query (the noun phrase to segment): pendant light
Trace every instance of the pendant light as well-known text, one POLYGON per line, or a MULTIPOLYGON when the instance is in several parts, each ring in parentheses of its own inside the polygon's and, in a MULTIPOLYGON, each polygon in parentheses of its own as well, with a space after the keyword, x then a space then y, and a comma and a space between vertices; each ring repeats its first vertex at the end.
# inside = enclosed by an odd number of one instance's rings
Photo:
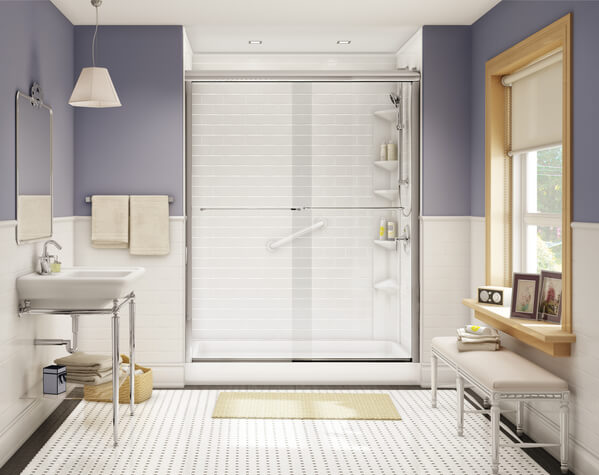
POLYGON ((70 105, 76 107, 101 108, 120 107, 121 103, 111 79, 108 69, 101 67, 96 67, 95 62, 95 56, 96 38, 98 30, 98 8, 102 4, 102 0, 91 0, 91 4, 96 8, 96 21, 94 34, 92 44, 92 67, 83 68, 71 96, 69 100, 70 105))

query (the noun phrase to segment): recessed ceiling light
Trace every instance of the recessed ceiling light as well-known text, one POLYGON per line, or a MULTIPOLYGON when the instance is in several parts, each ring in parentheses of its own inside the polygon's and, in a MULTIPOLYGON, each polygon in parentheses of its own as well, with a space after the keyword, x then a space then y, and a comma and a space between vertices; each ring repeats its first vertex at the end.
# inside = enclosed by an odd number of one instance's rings
POLYGON ((247 42, 251 45, 260 45, 262 44, 262 40, 250 40, 247 42))
POLYGON ((351 44, 351 40, 339 40, 338 39, 337 44, 342 45, 347 45, 351 44))

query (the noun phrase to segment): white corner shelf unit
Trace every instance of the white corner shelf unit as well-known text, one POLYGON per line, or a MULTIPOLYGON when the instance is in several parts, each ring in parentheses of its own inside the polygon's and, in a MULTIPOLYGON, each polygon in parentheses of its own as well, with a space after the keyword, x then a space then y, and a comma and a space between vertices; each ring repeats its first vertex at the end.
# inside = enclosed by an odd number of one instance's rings
POLYGON ((375 283, 374 287, 376 290, 380 290, 389 293, 395 293, 399 290, 399 286, 397 281, 393 279, 387 279, 382 281, 375 283))
POLYGON ((388 250, 396 250, 397 248, 397 241, 395 240, 373 240, 376 245, 388 250))
POLYGON ((398 199, 399 197, 399 190, 395 189, 383 189, 379 190, 374 190, 374 193, 378 196, 390 201, 394 201, 398 199))
POLYGON ((397 120, 397 109, 393 108, 394 109, 388 109, 376 111, 373 114, 377 117, 384 120, 391 122, 393 122, 397 120))
POLYGON ((386 170, 390 172, 397 170, 398 166, 398 160, 380 160, 374 162, 374 165, 382 169, 386 170))

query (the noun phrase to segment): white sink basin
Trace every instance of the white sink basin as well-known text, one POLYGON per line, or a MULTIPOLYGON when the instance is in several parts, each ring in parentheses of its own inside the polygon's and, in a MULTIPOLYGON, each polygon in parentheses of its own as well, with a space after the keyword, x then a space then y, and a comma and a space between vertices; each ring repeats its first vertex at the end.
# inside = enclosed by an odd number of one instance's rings
POLYGON ((73 267, 71 268, 63 268, 61 272, 49 275, 29 274, 17 278, 16 284, 20 302, 27 300, 31 302, 31 308, 59 309, 70 310, 79 309, 83 310, 105 308, 111 306, 113 299, 124 297, 134 290, 135 283, 144 273, 146 269, 139 267, 117 268, 73 267))

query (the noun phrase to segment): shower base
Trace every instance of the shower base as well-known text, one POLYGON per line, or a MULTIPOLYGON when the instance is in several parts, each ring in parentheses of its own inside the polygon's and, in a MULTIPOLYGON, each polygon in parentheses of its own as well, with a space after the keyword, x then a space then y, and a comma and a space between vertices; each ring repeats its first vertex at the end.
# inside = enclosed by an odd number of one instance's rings
POLYGON ((390 341, 338 340, 277 340, 273 341, 253 340, 197 340, 192 342, 191 349, 192 362, 209 361, 329 361, 333 362, 342 361, 383 361, 406 362, 412 361, 409 350, 396 342, 390 341))

